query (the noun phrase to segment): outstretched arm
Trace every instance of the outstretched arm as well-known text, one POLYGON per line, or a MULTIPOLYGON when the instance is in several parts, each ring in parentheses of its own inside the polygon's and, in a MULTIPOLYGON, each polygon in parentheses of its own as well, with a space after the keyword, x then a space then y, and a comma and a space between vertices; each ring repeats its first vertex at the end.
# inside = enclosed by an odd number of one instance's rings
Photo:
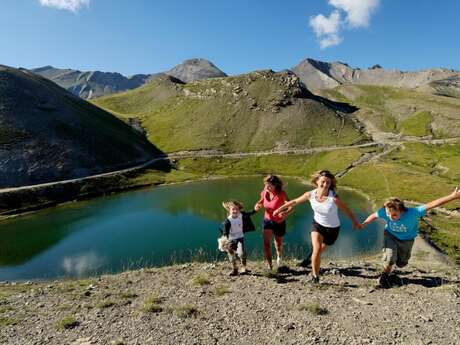
POLYGON ((361 225, 359 221, 357 219, 352 211, 342 202, 338 196, 337 195, 334 199, 334 201, 339 209, 347 215, 351 220, 353 224, 353 228, 357 229, 361 229, 361 225))
POLYGON ((306 202, 310 197, 310 192, 306 192, 301 196, 297 198, 290 201, 288 201, 272 213, 274 214, 272 215, 276 215, 286 211, 287 209, 288 214, 292 212, 294 206, 298 205, 298 204, 306 202))
POLYGON ((362 228, 366 226, 370 223, 377 219, 377 217, 375 213, 375 212, 371 214, 370 214, 362 224, 362 228))
POLYGON ((262 209, 263 205, 263 200, 262 198, 258 200, 254 206, 254 209, 256 212, 260 210, 261 207, 262 209))
POLYGON ((460 199, 460 188, 456 187, 454 191, 450 194, 444 197, 434 200, 430 202, 425 205, 427 211, 433 208, 438 207, 456 199, 460 199))

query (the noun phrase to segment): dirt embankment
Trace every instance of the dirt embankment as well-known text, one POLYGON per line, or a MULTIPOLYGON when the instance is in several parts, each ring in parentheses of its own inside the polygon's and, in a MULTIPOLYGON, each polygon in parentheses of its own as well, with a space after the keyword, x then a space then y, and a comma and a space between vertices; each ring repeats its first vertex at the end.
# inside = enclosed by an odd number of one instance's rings
POLYGON ((228 263, 197 263, 161 268, 143 269, 94 279, 18 284, 0 283, 0 343, 11 344, 208 344, 454 344, 460 344, 460 272, 457 267, 433 259, 430 248, 421 246, 414 253, 410 265, 399 273, 404 285, 390 289, 380 289, 377 284, 380 267, 377 256, 358 260, 326 262, 324 266, 321 285, 316 286, 307 284, 309 269, 296 266, 294 262, 288 262, 290 269, 275 275, 266 274, 263 262, 249 262, 250 274, 229 277, 230 267, 228 263))

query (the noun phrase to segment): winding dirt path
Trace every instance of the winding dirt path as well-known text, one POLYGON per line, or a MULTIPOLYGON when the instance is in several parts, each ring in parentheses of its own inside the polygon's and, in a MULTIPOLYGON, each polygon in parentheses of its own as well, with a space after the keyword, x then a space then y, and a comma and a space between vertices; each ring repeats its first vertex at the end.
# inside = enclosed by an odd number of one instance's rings
POLYGON ((208 158, 218 157, 223 158, 241 158, 255 156, 260 156, 290 154, 297 155, 318 153, 370 147, 384 147, 384 151, 363 157, 351 164, 350 168, 338 174, 340 176, 344 175, 353 168, 359 165, 387 154, 396 148, 406 143, 445 144, 460 141, 460 137, 444 139, 424 139, 413 137, 404 137, 397 140, 387 140, 375 141, 363 144, 339 146, 332 146, 311 148, 299 149, 273 150, 264 151, 248 152, 224 153, 220 151, 216 150, 184 151, 173 152, 157 156, 146 162, 130 168, 99 174, 73 179, 64 180, 40 184, 0 189, 0 194, 13 192, 22 190, 33 189, 51 186, 84 181, 96 178, 112 176, 143 169, 156 162, 168 159, 197 158, 201 157, 208 158))

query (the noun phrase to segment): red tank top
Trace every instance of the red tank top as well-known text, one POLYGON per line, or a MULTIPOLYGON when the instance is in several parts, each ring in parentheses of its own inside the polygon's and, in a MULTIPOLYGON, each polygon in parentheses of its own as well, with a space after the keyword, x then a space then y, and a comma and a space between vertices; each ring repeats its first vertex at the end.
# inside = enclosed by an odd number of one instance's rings
POLYGON ((261 197, 263 200, 263 204, 265 211, 264 218, 279 223, 283 222, 284 218, 278 215, 274 216, 273 213, 274 211, 283 205, 288 198, 286 193, 283 191, 277 194, 273 195, 273 197, 270 201, 270 194, 265 188, 261 193, 261 197))

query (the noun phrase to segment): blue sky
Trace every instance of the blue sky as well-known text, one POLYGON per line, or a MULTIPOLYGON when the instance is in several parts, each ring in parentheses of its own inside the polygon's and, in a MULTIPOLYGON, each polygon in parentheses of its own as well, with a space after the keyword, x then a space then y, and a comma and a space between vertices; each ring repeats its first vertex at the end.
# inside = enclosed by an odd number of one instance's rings
POLYGON ((210 60, 226 73, 233 75, 266 68, 279 70, 292 67, 307 57, 325 61, 343 61, 354 67, 366 68, 375 64, 405 70, 416 70, 434 67, 445 67, 460 70, 459 18, 460 1, 455 0, 272 0, 32 0, 0 0, 0 64, 18 67, 34 68, 46 65, 84 70, 116 71, 126 75, 164 71, 189 58, 202 57, 210 60), (70 6, 84 2, 80 8, 70 6), (63 9, 55 6, 68 6, 63 9))

